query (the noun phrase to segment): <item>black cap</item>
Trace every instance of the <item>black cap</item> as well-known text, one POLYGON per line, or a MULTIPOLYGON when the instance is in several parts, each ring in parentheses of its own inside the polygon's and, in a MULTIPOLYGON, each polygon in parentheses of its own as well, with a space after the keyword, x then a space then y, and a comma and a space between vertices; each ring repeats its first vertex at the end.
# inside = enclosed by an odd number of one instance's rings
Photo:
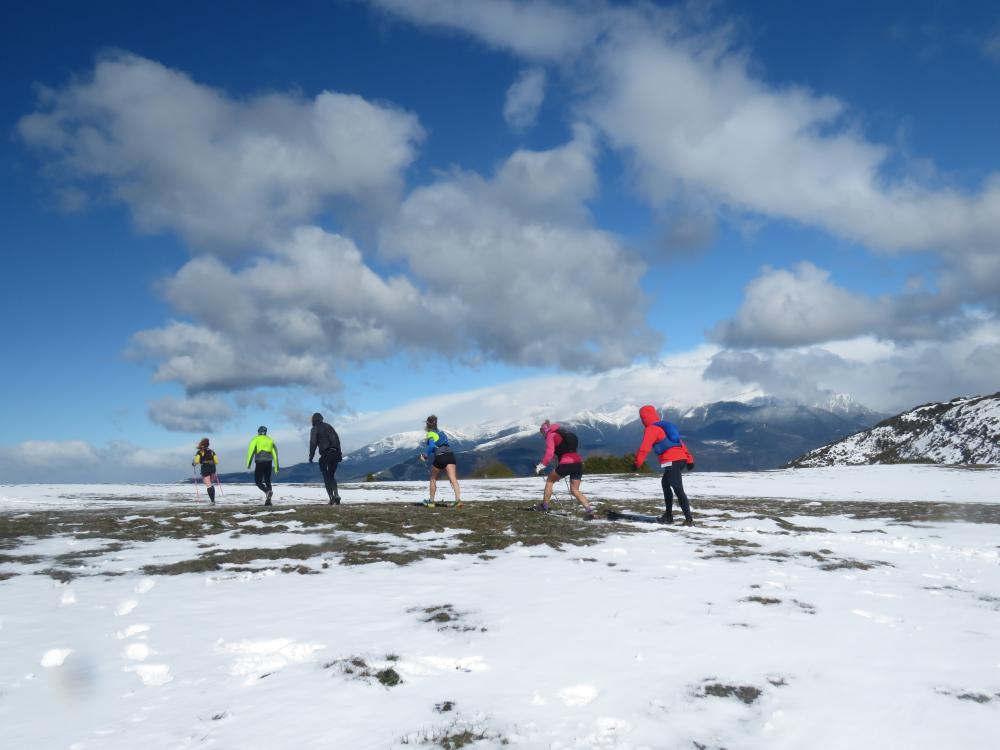
POLYGON ((316 425, 323 422, 323 417, 321 413, 317 412, 312 415, 311 421, 313 425, 316 425))
POLYGON ((266 435, 267 433, 267 427, 262 425, 258 427, 257 434, 260 435, 266 435))

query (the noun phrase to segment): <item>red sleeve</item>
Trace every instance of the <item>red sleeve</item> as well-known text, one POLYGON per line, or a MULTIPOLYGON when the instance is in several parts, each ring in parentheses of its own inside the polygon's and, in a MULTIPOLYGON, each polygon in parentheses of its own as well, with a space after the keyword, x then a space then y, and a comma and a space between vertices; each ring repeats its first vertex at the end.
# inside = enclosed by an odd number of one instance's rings
POLYGON ((636 454, 636 464, 641 466, 652 449, 653 445, 660 440, 664 439, 666 435, 663 429, 655 425, 646 426, 642 443, 636 454))

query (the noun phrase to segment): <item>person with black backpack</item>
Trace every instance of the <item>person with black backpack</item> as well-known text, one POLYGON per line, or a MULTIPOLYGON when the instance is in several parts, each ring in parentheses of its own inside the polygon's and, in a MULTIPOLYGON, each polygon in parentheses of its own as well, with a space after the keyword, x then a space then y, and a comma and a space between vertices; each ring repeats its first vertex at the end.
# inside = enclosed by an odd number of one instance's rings
POLYGON ((547 476, 542 502, 535 506, 535 510, 548 511, 555 483, 565 476, 569 478, 570 492, 582 505, 588 519, 594 517, 595 512, 585 496, 580 490, 583 472, 583 460, 577 451, 578 447, 578 436, 556 423, 551 423, 547 420, 540 426, 540 433, 546 441, 546 450, 536 469, 536 474, 541 474, 554 456, 558 459, 556 467, 547 476))
POLYGON ((209 447, 210 442, 207 437, 201 440, 198 444, 195 455, 192 461, 192 466, 200 468, 202 482, 206 485, 207 491, 211 504, 215 505, 215 488, 213 483, 217 472, 217 465, 219 461, 217 454, 209 447))
POLYGON ((336 430, 330 425, 324 422, 322 414, 314 413, 311 420, 312 424, 310 439, 309 462, 313 463, 315 454, 319 452, 319 467, 323 477, 330 505, 339 505, 341 501, 338 490, 335 474, 338 466, 342 459, 340 440, 336 430))

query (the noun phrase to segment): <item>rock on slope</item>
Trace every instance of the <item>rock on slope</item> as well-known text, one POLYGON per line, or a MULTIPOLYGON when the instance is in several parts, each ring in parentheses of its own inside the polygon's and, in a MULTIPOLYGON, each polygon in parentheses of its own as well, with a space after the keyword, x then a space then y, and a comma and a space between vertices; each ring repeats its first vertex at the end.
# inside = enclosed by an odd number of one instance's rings
POLYGON ((883 421, 869 429, 809 452, 790 462, 791 467, 809 467, 845 464, 885 464, 915 462, 947 464, 1000 464, 1000 392, 986 396, 957 398, 948 402, 926 404, 883 421))

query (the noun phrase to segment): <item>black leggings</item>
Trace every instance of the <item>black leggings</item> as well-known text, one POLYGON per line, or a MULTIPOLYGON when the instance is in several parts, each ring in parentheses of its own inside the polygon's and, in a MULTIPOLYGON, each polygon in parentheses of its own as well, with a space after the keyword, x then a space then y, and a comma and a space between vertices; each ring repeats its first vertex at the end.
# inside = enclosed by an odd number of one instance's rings
POLYGON ((341 452, 336 450, 329 450, 320 455, 319 462, 319 467, 321 471, 328 496, 332 500, 339 497, 337 484, 335 476, 336 471, 341 459, 341 452))
POLYGON ((265 494, 272 491, 271 477, 272 475, 272 462, 268 461, 256 462, 254 476, 256 486, 265 494))
POLYGON ((692 519, 688 498, 683 487, 682 470, 685 465, 685 461, 674 461, 671 465, 665 467, 661 482, 666 508, 666 514, 672 516, 673 494, 676 493, 678 501, 686 519, 692 519))

